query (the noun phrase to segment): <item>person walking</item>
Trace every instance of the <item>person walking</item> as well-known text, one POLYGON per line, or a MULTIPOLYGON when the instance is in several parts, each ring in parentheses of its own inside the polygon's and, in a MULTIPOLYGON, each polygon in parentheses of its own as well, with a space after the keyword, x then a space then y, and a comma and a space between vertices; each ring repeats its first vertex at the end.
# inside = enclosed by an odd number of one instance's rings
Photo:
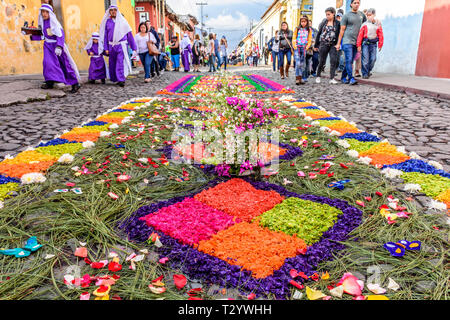
POLYGON ((276 30, 275 33, 275 35, 268 43, 269 50, 271 51, 273 67, 273 72, 277 72, 277 71, 279 68, 279 61, 278 57, 279 53, 279 42, 278 30, 276 30))
POLYGON ((300 18, 300 22, 299 26, 295 29, 294 36, 295 41, 293 46, 294 50, 295 67, 296 81, 296 85, 302 85, 305 83, 303 79, 303 73, 305 69, 306 65, 306 54, 307 50, 311 47, 312 43, 312 31, 309 25, 308 17, 304 16, 300 18))
POLYGON ((256 67, 258 66, 259 58, 259 45, 258 47, 257 43, 254 43, 252 51, 252 54, 253 66, 256 67))
POLYGON ((172 36, 172 40, 170 44, 171 55, 171 59, 172 63, 173 71, 178 72, 180 67, 180 50, 179 41, 177 36, 172 36))
MULTIPOLYGON (((338 64, 337 71, 342 73, 345 67, 345 55, 344 55, 342 50, 339 50, 338 53, 338 64)), ((339 9, 336 15, 336 20, 340 23, 344 14, 343 10, 341 9, 339 9)))
POLYGON ((137 47, 137 52, 139 56, 141 62, 144 68, 145 75, 144 78, 146 83, 151 82, 151 65, 154 59, 154 56, 150 55, 148 48, 147 42, 151 42, 156 45, 156 40, 152 33, 148 32, 146 23, 141 23, 139 26, 139 32, 135 36, 135 40, 137 47))
POLYGON ((384 43, 384 36, 381 24, 377 22, 375 17, 376 11, 372 8, 367 10, 366 16, 368 21, 364 23, 359 33, 357 41, 357 47, 358 52, 362 52, 362 69, 363 79, 368 79, 371 75, 371 71, 373 70, 377 57, 377 45, 380 52, 382 48, 384 43))
POLYGON ((309 20, 309 25, 311 29, 312 33, 312 44, 307 52, 307 56, 306 63, 307 67, 305 68, 303 76, 303 80, 308 83, 308 80, 311 75, 315 77, 317 72, 317 68, 319 63, 319 56, 318 51, 315 51, 314 48, 316 36, 318 31, 314 28, 312 26, 312 20, 309 20))
POLYGON ((187 32, 186 31, 181 42, 181 46, 182 60, 185 73, 190 71, 190 55, 192 54, 191 41, 187 32))
POLYGON ((222 62, 221 66, 224 65, 224 70, 227 70, 227 65, 228 61, 227 52, 228 45, 225 36, 223 36, 220 42, 220 50, 221 64, 222 62))
POLYGON ((215 49, 214 36, 211 32, 211 34, 209 34, 209 39, 207 51, 208 57, 209 66, 210 66, 209 72, 216 72, 215 57, 215 49))
POLYGON ((330 56, 330 84, 337 84, 337 81, 334 79, 336 75, 336 69, 338 62, 338 52, 336 48, 337 43, 338 39, 338 35, 340 31, 340 24, 336 17, 336 10, 332 7, 330 7, 325 10, 326 18, 320 23, 317 35, 316 34, 315 48, 318 49, 319 55, 319 62, 316 80, 316 84, 321 82, 321 74, 324 67, 326 63, 328 55, 330 56))
POLYGON ((216 64, 217 71, 220 71, 221 62, 220 53, 220 46, 219 41, 217 38, 217 34, 214 33, 213 36, 214 41, 214 45, 215 53, 214 51, 216 64))
POLYGON ((344 15, 341 22, 341 29, 336 47, 337 50, 341 50, 341 40, 342 42, 342 49, 345 55, 345 68, 342 74, 341 83, 355 85, 358 83, 353 76, 353 64, 357 51, 357 38, 362 25, 366 20, 366 16, 359 10, 360 4, 360 0, 351 0, 351 8, 352 10, 344 15))
POLYGON ((67 46, 65 43, 65 34, 62 27, 53 11, 53 7, 48 4, 42 4, 39 10, 38 24, 42 31, 42 35, 31 35, 31 41, 40 41, 45 40, 43 47, 43 75, 46 82, 40 87, 43 89, 52 89, 55 83, 57 82, 72 86, 71 93, 77 93, 80 87, 80 78, 77 66, 71 56, 67 46))
POLYGON ((193 72, 200 72, 199 68, 200 66, 201 53, 200 42, 200 35, 196 34, 194 38, 194 41, 192 53, 193 60, 192 58, 193 66, 193 72))
POLYGON ((105 55, 109 56, 109 74, 111 82, 116 82, 121 87, 125 86, 126 77, 132 72, 131 62, 129 58, 127 46, 129 46, 133 52, 133 56, 136 56, 137 47, 133 36, 131 28, 125 18, 120 12, 116 5, 111 5, 106 12, 100 26, 100 41, 99 52, 105 52, 105 55))
POLYGON ((285 77, 289 77, 289 70, 291 63, 291 61, 293 50, 294 52, 292 43, 293 33, 289 28, 287 22, 282 22, 279 34, 280 36, 279 58, 280 72, 281 79, 284 79, 285 77), (284 63, 286 57, 287 64, 284 63))
POLYGON ((94 32, 91 38, 85 48, 86 51, 90 58, 89 74, 88 78, 90 83, 93 84, 99 79, 104 84, 106 83, 107 73, 105 61, 103 55, 99 54, 98 48, 99 44, 99 39, 100 37, 98 32, 94 32))
POLYGON ((268 65, 269 53, 270 53, 268 47, 267 43, 266 45, 265 43, 263 51, 264 61, 266 66, 268 65))

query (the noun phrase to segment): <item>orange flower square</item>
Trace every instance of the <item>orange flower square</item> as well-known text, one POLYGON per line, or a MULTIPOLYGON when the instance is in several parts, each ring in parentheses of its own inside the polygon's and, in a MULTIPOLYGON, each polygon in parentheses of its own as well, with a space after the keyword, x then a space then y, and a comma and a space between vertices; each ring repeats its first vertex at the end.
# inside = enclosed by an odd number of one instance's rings
POLYGON ((220 231, 210 239, 206 241, 200 241, 198 250, 223 260, 230 264, 240 266, 245 270, 251 271, 254 278, 264 278, 273 274, 274 271, 279 269, 283 266, 285 259, 296 256, 298 250, 306 249, 307 247, 305 243, 302 239, 279 232, 276 232, 263 228, 256 224, 243 222, 234 225, 227 229, 220 231))

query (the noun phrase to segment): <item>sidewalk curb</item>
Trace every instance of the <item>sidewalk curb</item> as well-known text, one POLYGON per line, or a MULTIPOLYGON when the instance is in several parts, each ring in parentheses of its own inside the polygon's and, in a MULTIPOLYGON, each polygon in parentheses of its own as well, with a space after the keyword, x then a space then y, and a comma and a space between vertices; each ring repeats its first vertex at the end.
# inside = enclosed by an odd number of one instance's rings
POLYGON ((398 85, 382 83, 365 79, 362 79, 358 78, 357 81, 361 84, 365 84, 380 87, 385 89, 397 91, 407 93, 420 95, 427 96, 440 99, 450 100, 450 94, 446 94, 432 91, 419 89, 398 85))

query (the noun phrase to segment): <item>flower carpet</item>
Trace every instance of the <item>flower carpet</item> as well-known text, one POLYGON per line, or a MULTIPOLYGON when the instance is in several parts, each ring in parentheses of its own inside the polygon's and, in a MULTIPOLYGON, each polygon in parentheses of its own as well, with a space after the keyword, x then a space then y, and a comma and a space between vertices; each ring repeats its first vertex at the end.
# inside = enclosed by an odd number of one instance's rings
POLYGON ((362 300, 385 299, 447 299, 449 273, 445 263, 448 244, 448 210, 450 191, 450 176, 438 163, 425 160, 370 133, 359 130, 357 125, 310 102, 290 96, 252 96, 239 93, 239 79, 226 75, 208 94, 185 97, 149 97, 131 99, 75 128, 5 160, 0 163, 0 297, 7 299, 70 299, 91 300, 150 299, 221 299, 232 293, 233 299, 344 299, 362 300), (279 141, 272 141, 267 134, 254 151, 265 161, 255 163, 246 157, 235 165, 221 162, 208 142, 198 143, 188 141, 213 130, 224 134, 228 128, 238 136, 260 129, 279 130, 279 141), (277 171, 263 171, 268 160, 276 160, 277 171), (370 277, 372 271, 378 274, 374 282, 370 277), (430 284, 426 289, 416 283, 430 284))
MULTIPOLYGON (((206 76, 202 75, 198 76, 192 75, 188 75, 173 83, 164 89, 158 92, 158 94, 171 95, 183 95, 188 96, 192 94, 197 95, 206 95, 209 93, 217 91, 223 84, 223 76, 206 76)), ((226 82, 228 86, 233 86, 239 89, 240 92, 250 94, 273 94, 280 93, 282 94, 289 93, 295 92, 271 80, 258 75, 234 75, 227 78, 226 82)))
POLYGON ((134 213, 132 217, 121 225, 127 232, 132 240, 145 241, 155 232, 159 234, 164 247, 160 253, 169 259, 173 267, 178 267, 187 274, 193 277, 242 288, 258 293, 264 293, 267 289, 279 298, 285 297, 289 292, 290 270, 295 269, 303 270, 307 277, 316 274, 315 267, 317 263, 330 257, 331 252, 344 248, 335 242, 346 240, 350 231, 357 227, 361 220, 362 212, 345 201, 310 195, 300 195, 290 192, 279 186, 260 182, 250 182, 240 179, 232 179, 225 182, 212 181, 202 192, 183 198, 177 198, 143 207, 134 213), (284 211, 283 219, 273 219, 284 211), (322 212, 320 216, 315 216, 318 209, 322 212), (301 219, 303 224, 297 224, 301 219))

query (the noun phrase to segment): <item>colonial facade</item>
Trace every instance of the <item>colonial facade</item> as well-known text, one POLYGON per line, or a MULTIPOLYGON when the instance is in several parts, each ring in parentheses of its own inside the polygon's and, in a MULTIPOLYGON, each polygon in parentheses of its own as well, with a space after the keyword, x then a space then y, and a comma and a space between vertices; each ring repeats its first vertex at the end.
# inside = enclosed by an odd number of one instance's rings
POLYGON ((282 22, 287 22, 290 29, 294 29, 297 26, 301 16, 305 15, 312 19, 313 9, 313 4, 314 0, 275 0, 269 7, 262 16, 258 24, 246 36, 240 44, 247 50, 251 47, 252 43, 257 43, 261 49, 275 34, 275 31, 279 30, 282 22))
POLYGON ((195 27, 198 22, 196 18, 190 15, 182 16, 178 15, 162 0, 143 1, 131 0, 1 0, 0 5, 0 75, 38 74, 42 72, 43 48, 42 42, 30 41, 30 37, 21 34, 21 29, 25 21, 36 26, 38 22, 39 7, 45 2, 52 5, 56 15, 64 28, 66 37, 66 43, 69 47, 72 56, 80 70, 87 70, 89 66, 89 58, 84 49, 93 32, 98 31, 103 17, 107 8, 112 4, 117 4, 121 12, 129 23, 132 29, 136 32, 141 18, 140 12, 148 13, 145 20, 149 19, 156 28, 158 23, 158 29, 163 28, 166 39, 172 35, 180 35, 187 30, 193 38, 195 27), (139 7, 145 7, 143 11, 135 10, 139 7), (157 20, 157 12, 156 8, 161 9, 157 20), (164 12, 161 8, 165 8, 164 12))
MULTIPOLYGON (((31 25, 32 21, 37 27, 38 21, 39 8, 43 2, 51 4, 54 8, 55 12, 65 31, 66 41, 72 56, 80 70, 87 70, 89 66, 89 59, 84 48, 92 33, 98 30, 106 9, 110 6, 111 0, 4 0, 0 2, 0 19, 1 23, 0 36, 0 75, 34 74, 42 72, 42 62, 43 58, 42 43, 30 41, 29 36, 21 35, 21 28, 26 20, 31 25)), ((112 0, 118 5, 121 12, 130 24, 133 30, 135 29, 135 13, 132 0, 112 0)))
POLYGON ((197 19, 191 15, 177 15, 167 4, 165 0, 136 0, 135 15, 135 21, 136 27, 142 22, 149 20, 151 21, 153 26, 157 29, 159 33, 164 34, 164 40, 169 39, 174 35, 180 37, 183 32, 188 32, 192 40, 195 32, 195 27, 198 23, 197 19))

